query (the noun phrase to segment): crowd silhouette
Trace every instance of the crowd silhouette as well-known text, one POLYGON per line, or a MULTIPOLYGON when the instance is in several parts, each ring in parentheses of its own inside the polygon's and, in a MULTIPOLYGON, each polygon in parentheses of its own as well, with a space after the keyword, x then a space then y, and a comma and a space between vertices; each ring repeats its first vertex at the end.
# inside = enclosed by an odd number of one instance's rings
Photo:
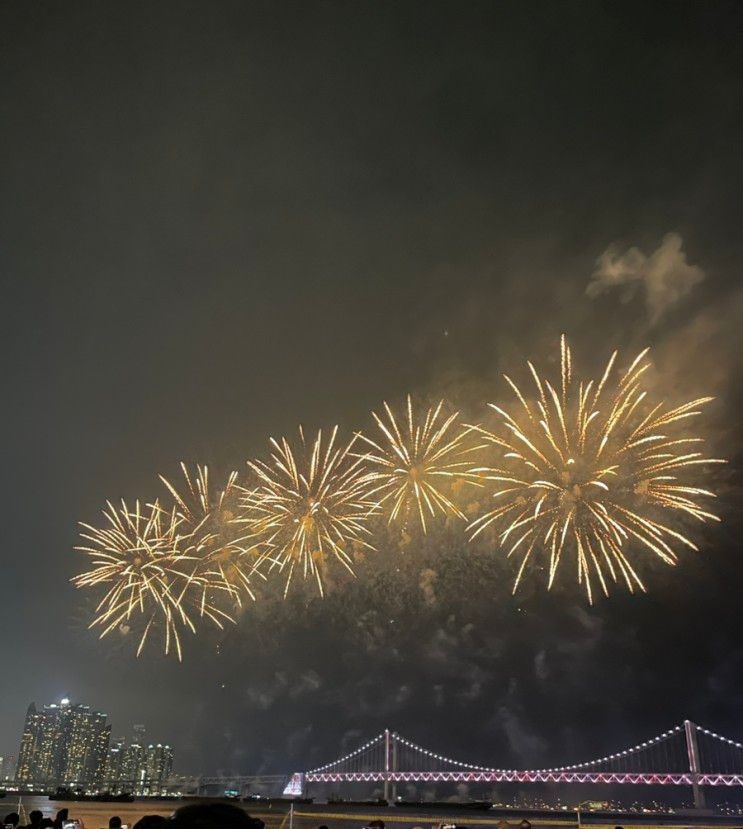
MULTIPOLYGON (((139 819, 130 829, 264 829, 265 825, 262 820, 250 817, 244 810, 229 804, 211 804, 199 803, 184 806, 178 809, 169 817, 158 815, 147 815, 139 819)), ((19 812, 11 812, 4 817, 4 829, 99 829, 99 827, 84 827, 82 823, 69 817, 69 809, 60 809, 55 818, 44 817, 42 811, 34 810, 28 813, 28 823, 21 823, 19 812)), ((109 819, 108 829, 121 829, 124 825, 120 817, 114 816, 109 819)))
MULTIPOLYGON (((109 818, 108 829, 265 829, 265 823, 260 819, 249 816, 244 810, 234 805, 221 803, 196 803, 180 807, 169 817, 153 814, 144 816, 131 826, 124 825, 119 815, 109 818)), ((28 823, 21 824, 19 812, 13 812, 6 815, 4 821, 4 829, 99 829, 99 827, 84 827, 82 823, 70 818, 68 808, 59 811, 54 819, 45 816, 38 810, 31 811, 28 816, 28 823)), ((497 829, 532 829, 532 824, 524 818, 518 825, 512 825, 502 819, 496 825, 497 829)), ((379 819, 370 822, 364 829, 385 829, 385 822, 379 819)), ((441 824, 440 829, 448 828, 452 824, 441 824)), ((329 829, 325 824, 318 829, 329 829)))

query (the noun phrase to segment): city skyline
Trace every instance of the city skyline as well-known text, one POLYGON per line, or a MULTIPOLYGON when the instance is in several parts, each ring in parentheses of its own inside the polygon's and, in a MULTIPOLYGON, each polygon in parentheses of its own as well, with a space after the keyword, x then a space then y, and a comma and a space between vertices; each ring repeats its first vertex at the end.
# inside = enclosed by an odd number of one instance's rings
POLYGON ((115 794, 134 794, 140 796, 151 796, 164 793, 173 771, 173 749, 167 744, 146 741, 146 726, 133 723, 130 737, 112 737, 112 725, 107 722, 107 715, 86 705, 72 702, 65 697, 58 703, 45 704, 40 710, 33 701, 28 706, 18 750, 15 772, 10 780, 22 790, 65 788, 80 788, 87 792, 109 791, 115 794))
POLYGON ((114 739, 109 749, 106 763, 105 788, 113 794, 129 793, 139 796, 154 796, 167 793, 167 784, 173 773, 174 750, 167 744, 146 742, 146 729, 141 725, 133 725, 131 738, 119 737, 114 739))
POLYGON ((107 722, 107 715, 82 704, 72 704, 69 699, 63 698, 60 702, 47 704, 38 710, 34 701, 28 705, 18 753, 15 782, 32 790, 36 786, 53 787, 64 786, 97 789, 103 784, 111 727, 107 722))

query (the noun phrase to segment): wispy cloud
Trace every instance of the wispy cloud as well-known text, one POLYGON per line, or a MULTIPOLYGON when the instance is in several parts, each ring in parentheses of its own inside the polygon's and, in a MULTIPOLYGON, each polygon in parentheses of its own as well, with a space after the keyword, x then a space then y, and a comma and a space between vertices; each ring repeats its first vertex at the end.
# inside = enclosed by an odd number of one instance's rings
POLYGON ((597 267, 586 290, 587 294, 593 298, 618 288, 622 290, 622 301, 627 302, 635 296, 638 290, 644 290, 646 304, 651 324, 655 324, 669 308, 685 296, 699 283, 705 279, 706 274, 699 266, 688 264, 683 247, 683 240, 678 233, 668 233, 659 247, 648 256, 637 247, 632 247, 622 253, 616 245, 610 245, 597 260, 597 267))

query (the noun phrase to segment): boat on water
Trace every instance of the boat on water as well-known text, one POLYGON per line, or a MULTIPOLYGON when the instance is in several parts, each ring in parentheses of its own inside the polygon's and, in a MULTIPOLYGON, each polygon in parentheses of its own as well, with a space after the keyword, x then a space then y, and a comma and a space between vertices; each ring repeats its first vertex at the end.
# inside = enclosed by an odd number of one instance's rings
POLYGON ((394 806, 401 807, 411 807, 429 809, 463 810, 480 811, 487 811, 491 809, 493 804, 488 801, 445 801, 439 802, 396 800, 394 806))
POLYGON ((113 794, 109 792, 104 792, 96 794, 87 794, 81 790, 76 790, 63 787, 58 787, 55 792, 48 795, 49 800, 58 801, 75 801, 108 802, 127 803, 134 802, 135 796, 129 793, 113 794))

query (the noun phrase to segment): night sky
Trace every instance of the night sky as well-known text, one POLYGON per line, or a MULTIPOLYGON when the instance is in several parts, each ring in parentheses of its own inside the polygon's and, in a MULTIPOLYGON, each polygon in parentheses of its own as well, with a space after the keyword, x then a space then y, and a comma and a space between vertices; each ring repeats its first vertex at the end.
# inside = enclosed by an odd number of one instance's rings
POLYGON ((575 762, 645 739, 687 717, 731 737, 743 738, 740 520, 743 167, 743 9, 739 3, 625 2, 156 2, 5 2, 0 5, 0 236, 3 426, 0 490, 3 505, 1 633, 4 677, 0 721, 0 754, 16 753, 26 705, 68 697, 108 711, 117 734, 142 721, 153 739, 175 745, 178 770, 290 771, 319 764, 388 726, 433 749, 477 763, 525 766, 575 762), (732 461, 712 477, 724 523, 699 531, 700 554, 684 553, 676 570, 649 565, 647 596, 615 595, 590 607, 568 578, 548 595, 537 577, 512 599, 513 565, 487 549, 476 554, 448 527, 412 552, 381 551, 379 567, 320 602, 301 597, 251 606, 228 635, 186 640, 183 665, 153 652, 136 661, 133 642, 117 635, 101 643, 86 629, 91 600, 68 583, 85 563, 75 551, 78 520, 96 522, 106 498, 151 499, 160 493, 157 472, 174 475, 181 459, 226 472, 265 452, 267 438, 305 426, 365 427, 380 401, 445 394, 472 417, 505 390, 499 373, 530 358, 548 367, 562 331, 569 335, 581 370, 594 372, 616 348, 653 347, 657 388, 670 396, 716 395, 702 426, 715 451, 732 461), (610 266, 619 256, 629 277, 610 286, 610 266))

